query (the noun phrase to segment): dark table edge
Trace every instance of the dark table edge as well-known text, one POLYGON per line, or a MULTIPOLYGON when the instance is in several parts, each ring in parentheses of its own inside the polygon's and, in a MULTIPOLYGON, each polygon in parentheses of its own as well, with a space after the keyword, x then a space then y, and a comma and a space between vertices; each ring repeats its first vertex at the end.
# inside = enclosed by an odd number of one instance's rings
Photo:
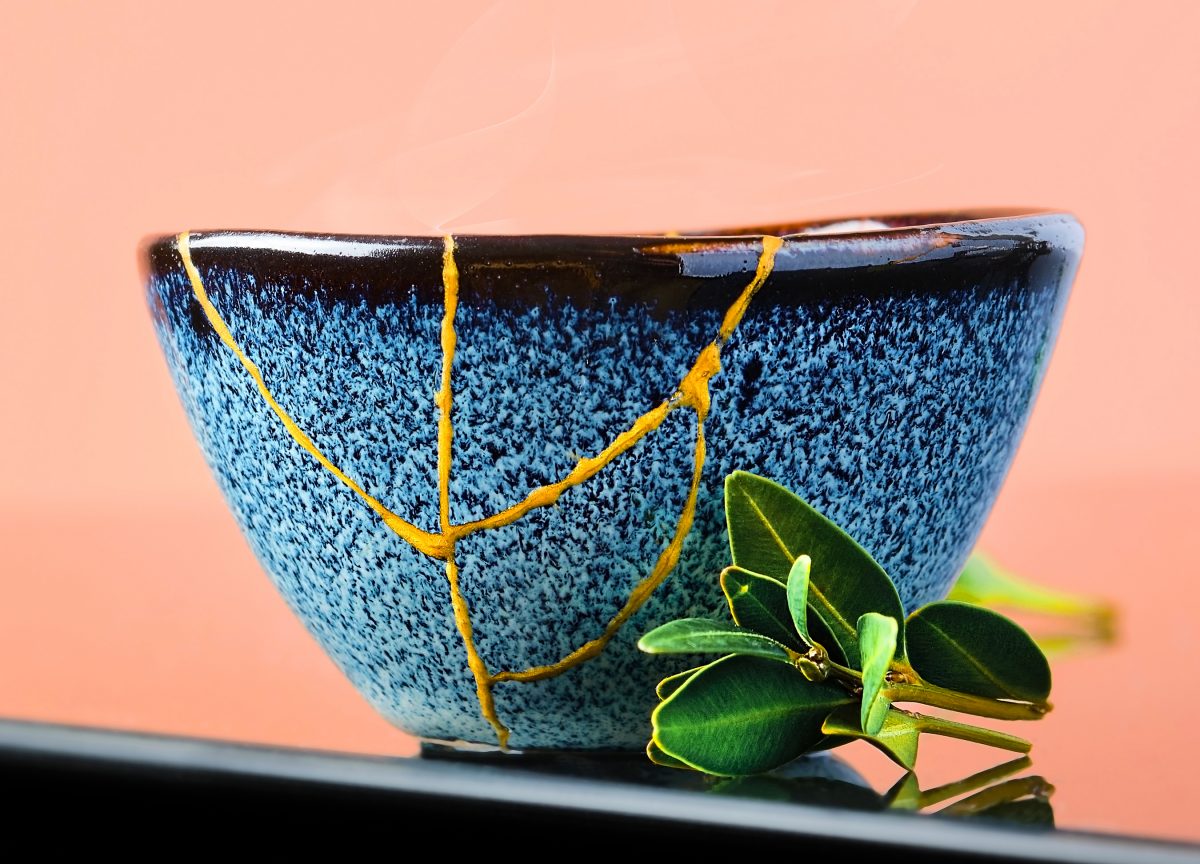
POLYGON ((1084 862, 1200 862, 1200 847, 1166 841, 1068 831, 1026 831, 975 823, 711 796, 685 791, 514 770, 499 765, 414 758, 364 756, 14 720, 0 720, 0 776, 14 764, 73 766, 93 773, 216 776, 231 782, 255 780, 280 781, 330 795, 349 788, 402 798, 440 799, 468 807, 495 804, 552 812, 652 821, 681 831, 690 826, 741 832, 749 836, 807 838, 845 847, 885 847, 898 850, 1017 861, 1084 862))

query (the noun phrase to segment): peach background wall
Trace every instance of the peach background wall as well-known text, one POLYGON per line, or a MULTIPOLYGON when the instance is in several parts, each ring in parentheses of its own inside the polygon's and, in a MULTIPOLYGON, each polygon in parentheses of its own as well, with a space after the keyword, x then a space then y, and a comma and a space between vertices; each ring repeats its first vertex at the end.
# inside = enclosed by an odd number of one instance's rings
MULTIPOLYGON (((239 227, 399 233, 660 230, 870 213, 975 206, 1046 206, 1073 210, 1088 228, 1088 248, 1041 400, 984 542, 1010 564, 1039 580, 1119 595, 1128 583, 1194 570, 1186 538, 1200 513, 1200 298, 1195 273, 1200 137, 1200 3, 874 1, 870 2, 330 3, 8 3, 0 33, 0 455, 0 714, 383 752, 410 752, 412 744, 373 716, 285 611, 239 538, 187 429, 144 310, 135 252, 142 235, 193 228, 239 227), (1145 546, 1155 572, 1129 572, 1119 560, 1145 546)), ((1133 634, 1171 634, 1174 655, 1200 659, 1187 619, 1169 623, 1146 609, 1130 616, 1133 634)), ((1184 615, 1197 595, 1193 578, 1171 586, 1171 614, 1184 615)), ((1089 758, 1080 736, 1061 726, 1059 760, 1089 758)), ((1083 797, 1103 794, 1091 782, 1078 784, 1064 811, 1083 813, 1083 797)), ((1143 739, 1142 755, 1178 766, 1176 754, 1143 739)), ((1155 830, 1163 821, 1149 810, 1136 827, 1155 830)))
POLYGON ((1057 356, 1021 460, 1026 473, 1200 471, 1194 382, 1200 363, 1200 300, 1191 266, 1200 121, 1199 8, 1188 2, 1139 4, 1011 2, 1001 4, 879 1, 855 3, 338 3, 245 4, 51 3, 10 5, 0 34, 2 224, 0 358, 5 414, 0 445, 8 456, 0 507, 77 506, 212 496, 213 487, 187 432, 142 308, 134 251, 142 235, 208 226, 379 232, 649 230, 966 205, 1031 205, 1072 209, 1089 229, 1089 248, 1057 356))

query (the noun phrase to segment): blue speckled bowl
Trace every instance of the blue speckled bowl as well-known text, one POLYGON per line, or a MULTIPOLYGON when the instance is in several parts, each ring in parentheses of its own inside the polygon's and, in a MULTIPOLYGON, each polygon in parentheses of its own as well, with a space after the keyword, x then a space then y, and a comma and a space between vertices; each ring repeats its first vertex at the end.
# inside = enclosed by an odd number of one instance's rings
POLYGON ((733 469, 754 470, 795 489, 858 538, 892 575, 908 608, 943 596, 978 535, 1017 446, 1046 364, 1081 249, 1083 231, 1069 215, 907 217, 829 226, 780 226, 717 236, 339 237, 257 232, 207 232, 160 239, 148 245, 150 304, 161 343, 197 439, 253 549, 290 606, 369 701, 393 723, 424 738, 495 744, 510 730, 513 748, 641 748, 647 737, 655 683, 679 662, 636 652, 637 636, 674 616, 724 613, 716 576, 730 558, 723 526, 722 478, 733 469))

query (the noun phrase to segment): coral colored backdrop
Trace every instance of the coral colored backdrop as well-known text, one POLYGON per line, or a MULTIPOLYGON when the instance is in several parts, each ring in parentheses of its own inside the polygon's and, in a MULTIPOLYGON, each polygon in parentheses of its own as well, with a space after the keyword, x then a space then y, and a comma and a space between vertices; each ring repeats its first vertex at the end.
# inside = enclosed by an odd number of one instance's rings
MULTIPOLYGON (((1199 4, 1106 2, 973 4, 908 0, 851 3, 287 3, 9 4, 0 33, 0 292, 0 454, 0 714, 375 752, 411 753, 414 745, 375 717, 287 613, 241 541, 189 434, 143 307, 134 249, 146 233, 224 227, 403 233, 662 230, 974 205, 1070 208, 1089 230, 1085 259, 1041 400, 984 541, 1008 565, 1042 581, 1120 595, 1134 582, 1158 599, 1128 601, 1126 639, 1158 640, 1178 668, 1194 668, 1200 649, 1189 612, 1199 598, 1190 540, 1200 508, 1200 291, 1196 291, 1194 202, 1200 194, 1199 4)), ((1063 718, 1047 722, 1038 767, 1060 786, 1060 821, 1100 825, 1108 803, 1124 815, 1109 827, 1194 834, 1169 808, 1200 763, 1150 736, 1110 771, 1102 771, 1083 717, 1104 704, 1084 686, 1056 694, 1063 718), (1111 778, 1155 771, 1160 783, 1133 807, 1111 778), (1056 778, 1090 762, 1096 766, 1070 785, 1056 778)), ((1200 707, 1194 694, 1174 702, 1182 717, 1200 707)))

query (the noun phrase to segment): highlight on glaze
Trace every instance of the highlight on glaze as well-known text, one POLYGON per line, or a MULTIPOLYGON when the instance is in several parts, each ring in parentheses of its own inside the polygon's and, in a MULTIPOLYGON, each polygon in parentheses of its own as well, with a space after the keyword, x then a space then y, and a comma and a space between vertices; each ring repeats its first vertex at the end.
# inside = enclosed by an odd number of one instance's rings
POLYGON ((437 476, 440 532, 427 532, 392 512, 327 457, 274 398, 256 364, 245 353, 205 291, 203 281, 191 258, 188 232, 180 233, 175 242, 193 293, 214 331, 252 378, 260 394, 292 438, 322 466, 357 495, 399 536, 417 551, 445 562, 454 618, 475 684, 481 713, 495 731, 499 745, 506 749, 510 731, 496 713, 493 686, 502 682, 533 682, 557 676, 599 655, 620 629, 642 606, 678 564, 683 544, 693 523, 706 454, 704 424, 710 409, 709 380, 720 371, 720 352, 744 316, 753 298, 772 273, 776 254, 784 243, 780 236, 764 235, 754 277, 725 312, 718 334, 702 350, 669 398, 639 417, 598 454, 581 458, 563 480, 536 488, 521 501, 490 516, 457 525, 451 523, 449 492, 453 458, 452 369, 457 343, 455 320, 458 303, 459 274, 454 256, 454 236, 445 236, 442 263, 444 309, 441 330, 442 363, 440 388, 435 401, 438 412, 437 476), (601 633, 554 663, 520 670, 490 671, 476 648, 469 606, 460 588, 455 543, 475 532, 508 526, 534 510, 552 505, 568 490, 585 482, 662 425, 669 414, 685 407, 697 415, 691 484, 671 538, 646 576, 635 586, 620 609, 607 623, 601 633))

